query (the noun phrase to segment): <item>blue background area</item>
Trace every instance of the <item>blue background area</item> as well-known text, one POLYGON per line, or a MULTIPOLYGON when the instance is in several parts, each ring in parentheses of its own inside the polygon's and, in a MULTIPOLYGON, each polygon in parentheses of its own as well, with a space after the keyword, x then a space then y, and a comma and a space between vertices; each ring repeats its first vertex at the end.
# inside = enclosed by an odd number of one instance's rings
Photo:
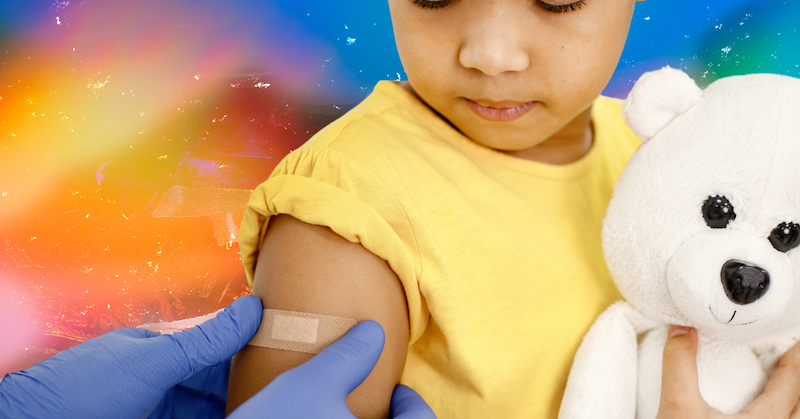
POLYGON ((768 72, 800 77, 800 37, 797 32, 800 13, 800 3, 795 1, 757 0, 701 1, 662 1, 650 0, 637 4, 628 42, 617 73, 609 88, 614 93, 625 93, 640 74, 667 65, 683 69, 695 78, 702 87, 720 77, 758 72, 768 72))
MULTIPOLYGON (((624 97, 641 73, 669 65, 688 71, 702 86, 721 76, 759 72, 771 72, 795 76, 800 76, 800 37, 797 33, 800 2, 777 0, 737 0, 715 1, 679 0, 648 0, 637 4, 628 42, 618 70, 606 91, 611 96, 624 97)), ((332 75, 333 82, 324 80, 321 86, 343 85, 351 76, 358 87, 342 94, 356 93, 360 96, 379 79, 406 78, 394 48, 388 7, 385 1, 295 1, 281 0, 276 3, 301 22, 306 29, 324 39, 334 47, 348 73, 332 75), (354 38, 356 42, 348 43, 346 38, 354 38)), ((586 7, 602 6, 602 0, 595 0, 586 7)))
MULTIPOLYGON (((615 96, 624 96, 641 73, 667 64, 687 70, 702 86, 720 76, 753 72, 772 72, 796 76, 800 75, 800 37, 797 32, 800 2, 779 0, 729 0, 723 1, 671 0, 648 0, 637 4, 629 39, 618 70, 605 93, 615 96)), ((238 0, 225 2, 233 11, 230 18, 248 20, 258 26, 259 16, 265 17, 278 10, 293 20, 291 30, 280 24, 260 28, 252 39, 245 40, 258 50, 258 43, 278 42, 291 49, 301 51, 309 46, 309 39, 328 44, 329 48, 311 60, 317 63, 318 91, 320 97, 334 97, 345 102, 352 102, 364 97, 377 80, 405 78, 393 41, 387 1, 285 0, 238 0)), ((6 40, 35 29, 40 23, 52 20, 58 9, 66 1, 18 0, 3 0, 0 4, 0 36, 6 40)), ((215 3, 208 0, 171 0, 178 3, 184 3, 187 10, 195 9, 198 3, 215 3)), ((603 0, 590 0, 587 7, 602 7, 603 0)), ((267 57, 272 61, 280 57, 267 57)))

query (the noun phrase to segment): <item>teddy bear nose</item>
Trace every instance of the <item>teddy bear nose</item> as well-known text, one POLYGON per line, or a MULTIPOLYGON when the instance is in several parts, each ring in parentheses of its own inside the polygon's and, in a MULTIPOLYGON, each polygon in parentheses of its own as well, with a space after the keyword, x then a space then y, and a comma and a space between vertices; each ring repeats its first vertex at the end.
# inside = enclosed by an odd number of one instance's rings
POLYGON ((768 290, 770 281, 768 272, 760 267, 751 265, 737 260, 729 260, 722 266, 721 277, 722 281, 727 297, 733 302, 737 304, 743 305, 751 303, 762 297, 768 290))

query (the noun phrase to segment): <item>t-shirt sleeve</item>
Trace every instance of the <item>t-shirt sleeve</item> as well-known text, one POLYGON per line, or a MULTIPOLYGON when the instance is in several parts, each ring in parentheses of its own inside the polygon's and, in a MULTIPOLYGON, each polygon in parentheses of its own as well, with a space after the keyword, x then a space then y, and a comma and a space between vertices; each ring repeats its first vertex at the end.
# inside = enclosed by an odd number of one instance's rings
POLYGON ((257 260, 271 215, 288 214, 305 223, 326 226, 350 242, 358 243, 377 256, 387 261, 402 283, 408 304, 412 342, 418 337, 426 319, 426 310, 423 306, 418 279, 421 268, 419 253, 413 230, 403 206, 387 187, 381 178, 360 162, 334 149, 322 147, 303 147, 289 154, 275 169, 269 179, 256 188, 250 198, 239 233, 239 243, 248 283, 252 288, 257 260))

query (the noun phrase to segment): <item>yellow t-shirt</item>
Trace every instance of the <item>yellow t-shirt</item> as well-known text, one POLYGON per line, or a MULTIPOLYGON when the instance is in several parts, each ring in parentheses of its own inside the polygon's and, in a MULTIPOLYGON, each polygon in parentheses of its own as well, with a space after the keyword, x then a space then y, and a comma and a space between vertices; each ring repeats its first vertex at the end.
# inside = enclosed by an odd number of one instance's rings
POLYGON ((622 120, 620 101, 599 97, 591 109, 595 140, 589 152, 578 161, 564 165, 549 165, 513 157, 473 143, 395 82, 382 81, 364 101, 284 158, 269 178, 254 191, 240 231, 240 248, 250 283, 269 216, 284 213, 310 224, 325 225, 351 242, 357 242, 387 262, 401 280, 407 298, 410 321, 409 351, 401 381, 421 394, 440 419, 497 418, 556 418, 571 362, 584 334, 603 309, 621 298, 604 264, 600 240, 601 222, 615 182, 639 141, 622 120))

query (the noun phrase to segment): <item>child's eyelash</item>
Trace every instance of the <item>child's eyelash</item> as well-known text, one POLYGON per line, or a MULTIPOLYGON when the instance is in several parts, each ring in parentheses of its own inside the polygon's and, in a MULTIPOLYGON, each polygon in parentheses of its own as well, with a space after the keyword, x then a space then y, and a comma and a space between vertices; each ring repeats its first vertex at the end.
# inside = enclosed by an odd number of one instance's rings
POLYGON ((586 5, 586 0, 579 0, 573 3, 561 5, 555 5, 548 3, 541 0, 532 0, 536 5, 546 11, 554 13, 561 13, 573 11, 581 9, 582 6, 586 5))
POLYGON ((412 0, 413 3, 418 6, 427 9, 436 9, 441 8, 453 3, 458 0, 440 0, 436 1, 426 0, 412 0))
MULTIPOLYGON (((570 4, 560 5, 555 5, 539 0, 531 0, 535 5, 551 13, 561 13, 578 10, 587 3, 585 0, 579 0, 570 4)), ((436 9, 445 7, 459 0, 439 0, 435 1, 429 0, 412 0, 413 3, 418 6, 425 9, 436 9)))

